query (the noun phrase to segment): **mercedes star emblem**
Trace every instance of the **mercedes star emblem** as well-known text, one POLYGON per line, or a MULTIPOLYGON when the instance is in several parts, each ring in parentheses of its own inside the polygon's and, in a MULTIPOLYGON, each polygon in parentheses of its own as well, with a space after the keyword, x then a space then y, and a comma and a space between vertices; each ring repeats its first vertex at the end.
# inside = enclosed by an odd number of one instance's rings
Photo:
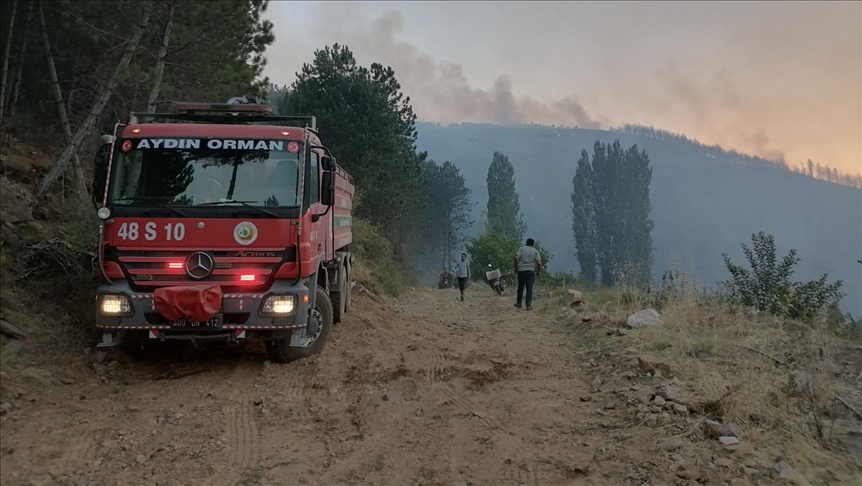
POLYGON ((202 252, 197 252, 192 254, 187 258, 185 267, 186 269, 186 273, 192 278, 198 280, 204 279, 210 275, 214 268, 214 260, 209 254, 202 252))

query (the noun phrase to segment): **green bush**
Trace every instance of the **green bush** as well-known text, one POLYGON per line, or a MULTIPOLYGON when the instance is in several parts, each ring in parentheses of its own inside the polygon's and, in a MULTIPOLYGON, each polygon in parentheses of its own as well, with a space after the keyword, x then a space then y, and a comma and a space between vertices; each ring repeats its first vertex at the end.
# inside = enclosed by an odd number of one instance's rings
POLYGON ((474 280, 484 280, 485 272, 491 269, 499 269, 504 274, 511 273, 513 258, 519 247, 519 242, 516 238, 504 235, 489 229, 484 234, 471 240, 466 247, 472 262, 473 276, 474 280))
POLYGON ((406 272, 395 260, 392 246, 377 226, 363 219, 354 217, 352 230, 353 234, 353 249, 356 259, 356 265, 354 269, 354 277, 373 292, 398 296, 408 287, 409 281, 406 272))
POLYGON ((567 290, 574 287, 576 289, 584 287, 572 272, 556 272, 558 273, 545 272, 539 279, 539 284, 548 288, 564 288, 567 290))
POLYGON ((743 268, 732 263, 727 254, 722 254, 726 266, 732 278, 722 283, 723 290, 731 301, 775 315, 796 319, 810 319, 824 314, 828 308, 842 299, 844 295, 841 291, 842 281, 827 283, 828 274, 824 274, 817 280, 806 282, 794 282, 790 280, 796 265, 800 260, 796 255, 796 251, 791 249, 784 258, 778 261, 774 237, 760 232, 751 236, 753 246, 749 247, 743 244, 742 249, 751 269, 743 268))
MULTIPOLYGON (((485 272, 491 269, 500 269, 501 273, 507 275, 507 280, 514 280, 514 270, 513 265, 514 257, 518 250, 524 243, 515 238, 501 234, 490 229, 486 229, 485 233, 478 237, 472 239, 466 248, 471 257, 474 280, 484 280, 485 272)), ((553 256, 536 241, 535 246, 541 254, 543 268, 547 268, 548 263, 553 256)))

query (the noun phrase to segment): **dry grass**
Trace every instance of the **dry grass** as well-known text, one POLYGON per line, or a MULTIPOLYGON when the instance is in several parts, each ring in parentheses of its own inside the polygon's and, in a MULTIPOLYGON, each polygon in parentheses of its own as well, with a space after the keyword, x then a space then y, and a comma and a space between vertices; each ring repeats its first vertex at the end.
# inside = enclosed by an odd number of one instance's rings
POLYGON ((379 228, 360 218, 353 218, 354 249, 356 256, 356 262, 354 266, 354 278, 375 293, 397 296, 407 289, 409 282, 406 271, 395 262, 393 255, 392 247, 379 228))
MULTIPOLYGON (((635 329, 625 341, 606 339, 604 344, 594 348, 604 356, 609 356, 607 346, 628 347, 667 358, 687 395, 700 403, 718 402, 718 406, 706 409, 701 417, 739 425, 745 434, 737 456, 754 458, 770 464, 778 450, 799 477, 792 484, 851 485, 862 484, 862 467, 843 452, 843 441, 847 429, 860 419, 834 398, 840 396, 860 410, 862 403, 862 391, 856 375, 862 370, 862 354, 858 350, 859 341, 849 342, 850 333, 837 334, 833 325, 812 325, 765 316, 749 317, 743 312, 704 298, 692 287, 679 288, 661 302, 662 328, 635 329), (797 386, 793 375, 809 377, 810 386, 797 386), (848 362, 850 373, 840 373, 848 362)), ((633 291, 606 289, 583 293, 587 313, 599 310, 605 312, 612 327, 622 325, 631 313, 658 303, 654 297, 633 291)), ((557 304, 568 304, 570 298, 563 289, 553 292, 557 304)), ((618 348, 616 356, 625 355, 618 348)))

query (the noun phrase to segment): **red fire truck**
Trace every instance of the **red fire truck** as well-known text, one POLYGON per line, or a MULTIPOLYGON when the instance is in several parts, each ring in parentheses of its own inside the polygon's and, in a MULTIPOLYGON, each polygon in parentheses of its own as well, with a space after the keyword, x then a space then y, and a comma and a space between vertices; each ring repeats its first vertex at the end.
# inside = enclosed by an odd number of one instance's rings
POLYGON ((101 222, 98 275, 103 281, 96 292, 96 327, 102 331, 101 347, 130 344, 140 349, 144 342, 175 340, 263 340, 272 359, 283 363, 321 352, 332 328, 350 308, 354 256, 350 253, 354 183, 319 139, 315 117, 273 116, 271 107, 241 96, 223 104, 175 103, 171 113, 133 113, 129 124, 117 124, 113 135, 105 135, 96 158, 93 192, 101 222))

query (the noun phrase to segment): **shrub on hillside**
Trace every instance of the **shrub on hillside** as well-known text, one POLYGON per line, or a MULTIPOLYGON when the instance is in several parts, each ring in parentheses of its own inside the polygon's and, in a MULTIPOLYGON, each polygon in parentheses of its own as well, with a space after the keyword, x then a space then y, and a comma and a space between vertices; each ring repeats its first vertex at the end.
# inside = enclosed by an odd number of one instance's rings
POLYGON ((356 264, 354 268, 354 277, 360 282, 374 292, 398 296, 408 285, 408 279, 404 270, 395 260, 392 246, 377 226, 363 219, 354 217, 352 230, 353 234, 353 250, 356 257, 356 264))
POLYGON ((551 288, 564 288, 566 289, 578 287, 585 287, 572 272, 555 272, 557 273, 545 272, 540 279, 541 285, 551 288))
POLYGON ((763 232, 752 235, 752 247, 743 244, 742 248, 750 269, 735 265, 726 253, 722 255, 726 267, 731 275, 731 279, 723 282, 722 287, 733 302, 775 315, 796 319, 809 319, 822 314, 833 304, 841 300, 845 294, 841 293, 842 281, 827 282, 828 275, 824 274, 817 280, 806 282, 794 282, 790 280, 796 265, 800 260, 792 248, 779 262, 777 255, 774 237, 763 232))
MULTIPOLYGON (((472 262, 473 279, 483 280, 485 273, 489 268, 500 269, 503 274, 513 273, 513 257, 523 243, 516 238, 499 233, 488 228, 481 236, 472 239, 466 248, 472 262)), ((553 256, 536 241, 535 247, 539 250, 543 264, 543 268, 547 268, 548 263, 553 256)))

